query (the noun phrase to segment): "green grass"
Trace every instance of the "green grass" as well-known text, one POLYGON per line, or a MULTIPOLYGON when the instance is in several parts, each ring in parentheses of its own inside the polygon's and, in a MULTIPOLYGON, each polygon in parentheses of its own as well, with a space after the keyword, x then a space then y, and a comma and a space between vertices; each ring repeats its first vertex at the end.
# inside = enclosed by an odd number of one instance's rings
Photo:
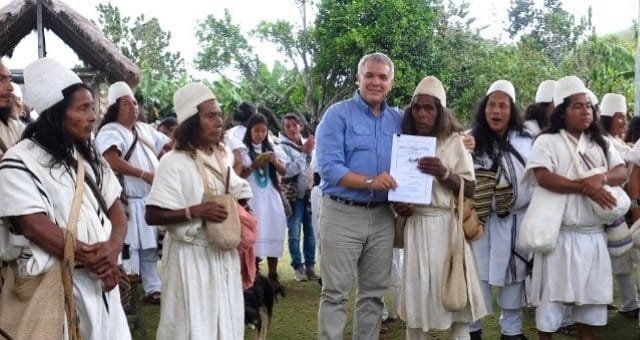
MULTIPOLYGON (((317 314, 320 291, 320 287, 317 282, 295 282, 293 272, 289 264, 288 250, 285 255, 280 261, 279 270, 281 282, 286 287, 286 298, 279 298, 274 309, 274 316, 268 339, 285 340, 317 339, 317 314)), ((615 311, 609 311, 609 324, 596 330, 596 339, 639 339, 638 321, 621 316, 615 311)), ((159 319, 160 306, 144 304, 142 306, 147 335, 143 337, 137 332, 132 330, 133 338, 137 340, 154 339, 159 319)), ((487 316, 483 321, 483 338, 489 340, 500 339, 500 330, 498 322, 498 314, 487 316)), ((380 339, 404 339, 404 323, 400 321, 389 323, 390 333, 380 335, 380 339)), ((535 317, 533 312, 525 312, 524 327, 524 334, 530 339, 537 339, 537 332, 535 328, 535 317)), ((351 319, 353 315, 354 293, 352 292, 348 305, 349 315, 345 329, 344 338, 351 338, 351 319)), ((449 333, 442 331, 434 331, 430 339, 450 339, 449 333)), ((244 339, 253 339, 254 331, 247 328, 244 339)), ((577 339, 571 337, 556 335, 553 339, 577 339)), ((494 301, 494 310, 499 311, 494 301)), ((262 272, 266 272, 266 268, 262 268, 262 272)))

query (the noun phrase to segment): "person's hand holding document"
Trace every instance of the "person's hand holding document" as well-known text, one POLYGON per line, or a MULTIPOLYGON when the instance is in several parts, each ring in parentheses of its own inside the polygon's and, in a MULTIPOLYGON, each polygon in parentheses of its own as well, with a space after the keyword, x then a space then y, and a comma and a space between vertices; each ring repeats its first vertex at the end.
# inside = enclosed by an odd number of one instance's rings
POLYGON ((432 137, 405 135, 394 135, 392 145, 390 175, 395 179, 398 185, 396 189, 388 192, 388 199, 391 201, 426 205, 430 204, 433 181, 433 176, 422 172, 418 167, 419 160, 424 157, 434 157, 436 149, 436 138, 432 137))

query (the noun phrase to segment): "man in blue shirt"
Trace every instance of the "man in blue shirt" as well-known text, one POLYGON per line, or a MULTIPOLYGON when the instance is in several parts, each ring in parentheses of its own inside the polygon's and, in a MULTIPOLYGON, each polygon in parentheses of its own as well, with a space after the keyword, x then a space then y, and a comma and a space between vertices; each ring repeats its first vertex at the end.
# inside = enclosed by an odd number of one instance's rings
POLYGON ((346 304, 355 273, 357 277, 358 291, 353 329, 353 339, 377 339, 382 317, 382 298, 389 286, 394 232, 394 218, 387 199, 387 192, 398 185, 389 174, 393 134, 401 132, 402 117, 399 110, 388 106, 385 99, 392 87, 394 72, 393 62, 381 52, 363 56, 358 65, 358 91, 352 98, 332 105, 326 112, 317 130, 317 140, 316 151, 319 171, 322 178, 323 208, 320 218, 321 264, 323 284, 318 318, 319 339, 342 339, 346 318, 346 304))

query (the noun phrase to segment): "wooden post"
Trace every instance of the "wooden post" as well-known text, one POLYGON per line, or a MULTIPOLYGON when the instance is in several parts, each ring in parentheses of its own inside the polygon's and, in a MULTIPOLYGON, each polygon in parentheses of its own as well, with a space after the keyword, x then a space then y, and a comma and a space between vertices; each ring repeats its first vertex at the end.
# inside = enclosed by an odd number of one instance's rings
POLYGON ((38 57, 41 58, 46 57, 46 47, 45 40, 43 23, 42 16, 42 0, 37 0, 36 7, 36 16, 37 14, 36 21, 37 27, 36 27, 38 38, 38 57))

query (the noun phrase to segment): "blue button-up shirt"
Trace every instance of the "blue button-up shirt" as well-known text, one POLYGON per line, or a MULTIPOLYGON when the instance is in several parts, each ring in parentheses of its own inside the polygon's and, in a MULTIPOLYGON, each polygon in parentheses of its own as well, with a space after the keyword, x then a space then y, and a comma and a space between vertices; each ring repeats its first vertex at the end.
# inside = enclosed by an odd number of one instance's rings
POLYGON ((317 139, 316 152, 319 172, 323 181, 321 185, 323 193, 351 200, 362 202, 383 201, 387 200, 387 192, 374 192, 372 196, 368 189, 349 189, 339 185, 340 180, 350 171, 363 175, 372 177, 390 170, 392 139, 393 133, 401 133, 402 115, 398 109, 383 103, 380 116, 376 117, 357 91, 352 98, 332 105, 326 112, 318 127, 316 135, 317 139))

